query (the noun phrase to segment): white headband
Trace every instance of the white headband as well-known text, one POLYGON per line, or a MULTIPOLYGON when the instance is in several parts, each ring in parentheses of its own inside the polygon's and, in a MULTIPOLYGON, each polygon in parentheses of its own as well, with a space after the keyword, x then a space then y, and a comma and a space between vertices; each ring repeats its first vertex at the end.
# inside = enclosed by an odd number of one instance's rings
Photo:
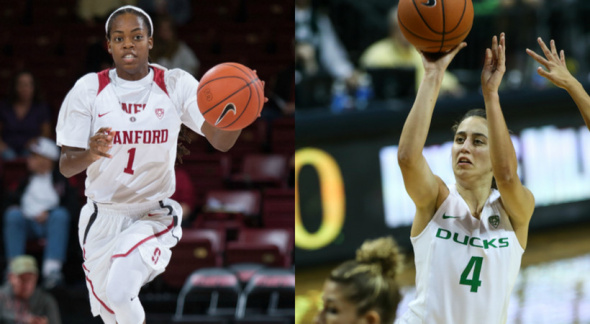
POLYGON ((149 15, 143 10, 142 9, 135 6, 130 5, 126 5, 115 10, 108 18, 105 25, 105 31, 108 35, 108 29, 109 23, 113 15, 117 12, 126 9, 132 9, 141 13, 146 16, 150 24, 150 34, 153 35, 153 24, 151 19, 149 15))

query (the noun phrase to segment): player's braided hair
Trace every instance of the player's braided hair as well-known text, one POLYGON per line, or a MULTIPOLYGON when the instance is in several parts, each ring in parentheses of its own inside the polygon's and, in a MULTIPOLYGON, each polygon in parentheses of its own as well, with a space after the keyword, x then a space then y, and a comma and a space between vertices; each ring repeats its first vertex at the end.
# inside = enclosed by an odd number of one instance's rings
POLYGON ((356 253, 356 259, 343 263, 331 272, 329 279, 340 284, 345 298, 357 306, 357 315, 362 315, 371 310, 378 311, 382 323, 392 323, 395 317, 397 306, 401 298, 396 279, 396 275, 400 270, 402 262, 402 257, 395 241, 390 237, 377 238, 379 239, 365 241, 356 253))
POLYGON ((185 142, 189 144, 192 142, 191 131, 189 128, 184 125, 181 125, 181 127, 178 138, 177 145, 177 161, 181 164, 183 163, 182 158, 184 155, 188 155, 190 154, 190 150, 184 145, 184 141, 185 142))

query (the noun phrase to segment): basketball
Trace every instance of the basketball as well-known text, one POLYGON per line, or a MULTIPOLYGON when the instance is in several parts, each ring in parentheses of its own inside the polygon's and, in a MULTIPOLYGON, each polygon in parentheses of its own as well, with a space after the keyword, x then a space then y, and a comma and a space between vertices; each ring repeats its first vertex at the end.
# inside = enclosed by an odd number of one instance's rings
POLYGON ((401 30, 406 39, 415 46, 418 50, 431 53, 447 52, 462 42, 470 32, 473 22, 474 14, 472 0, 400 0, 398 7, 398 23, 401 30))
POLYGON ((250 68, 238 63, 222 63, 215 66, 206 72, 201 79, 197 91, 197 102, 199 109, 207 122, 216 127, 225 130, 237 130, 245 128, 252 123, 259 117, 264 101, 264 95, 262 83, 257 76, 250 68))

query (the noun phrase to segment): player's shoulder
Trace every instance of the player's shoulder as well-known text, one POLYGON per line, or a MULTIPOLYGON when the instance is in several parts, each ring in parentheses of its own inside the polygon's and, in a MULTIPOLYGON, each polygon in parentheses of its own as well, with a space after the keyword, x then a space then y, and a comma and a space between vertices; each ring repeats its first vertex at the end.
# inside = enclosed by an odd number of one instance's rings
POLYGON ((73 88, 82 88, 87 91, 96 93, 101 86, 103 87, 110 83, 109 70, 105 70, 97 73, 95 72, 88 73, 78 79, 73 88))
POLYGON ((181 85, 185 86, 193 84, 195 87, 198 83, 194 77, 189 73, 183 70, 178 68, 168 69, 160 65, 151 63, 153 64, 149 64, 154 68, 155 74, 155 79, 162 77, 166 86, 168 90, 173 92, 181 85))

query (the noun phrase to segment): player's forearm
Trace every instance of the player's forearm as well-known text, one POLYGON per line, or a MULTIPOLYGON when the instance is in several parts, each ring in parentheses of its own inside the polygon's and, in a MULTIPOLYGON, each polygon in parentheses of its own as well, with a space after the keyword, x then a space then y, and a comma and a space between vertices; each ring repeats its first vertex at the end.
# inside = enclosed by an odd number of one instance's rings
POLYGON ((398 150, 398 160, 401 162, 405 161, 409 162, 413 161, 416 157, 421 155, 426 141, 431 122, 433 112, 440 89, 444 73, 438 73, 426 74, 418 90, 414 104, 404 124, 400 138, 398 150))
POLYGON ((217 128, 205 122, 202 127, 202 131, 205 136, 212 146, 219 151, 226 152, 233 147, 238 138, 241 133, 241 130, 231 131, 225 131, 217 128))
POLYGON ((91 154, 89 150, 84 150, 62 149, 59 164, 60 171, 64 176, 68 178, 73 176, 85 170, 94 162, 99 158, 95 155, 91 154))
POLYGON ((499 96, 497 92, 485 95, 484 98, 488 123, 489 134, 489 145, 493 174, 497 181, 508 181, 517 176, 517 160, 516 155, 504 117, 501 108, 499 100, 499 96))
POLYGON ((580 84, 577 80, 573 80, 576 82, 572 82, 572 84, 567 86, 566 89, 576 104, 583 118, 588 129, 590 130, 590 97, 583 87, 581 83, 580 84))

